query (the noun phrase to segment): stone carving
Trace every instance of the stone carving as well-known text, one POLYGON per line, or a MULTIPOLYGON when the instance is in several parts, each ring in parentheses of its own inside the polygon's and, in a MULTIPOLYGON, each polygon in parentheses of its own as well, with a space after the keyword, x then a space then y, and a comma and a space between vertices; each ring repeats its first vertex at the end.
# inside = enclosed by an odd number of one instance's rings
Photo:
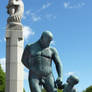
POLYGON ((10 23, 20 23, 21 21, 22 16, 23 16, 24 9, 24 5, 22 1, 23 0, 10 0, 7 7, 7 12, 9 15, 7 22, 10 23))
POLYGON ((29 70, 29 83, 31 92, 41 92, 41 88, 42 84, 43 86, 46 90, 48 92, 57 92, 56 88, 55 87, 55 82, 52 72, 52 60, 53 60, 56 66, 57 73, 58 75, 57 82, 63 83, 62 82, 62 66, 61 61, 57 53, 57 50, 55 48, 49 47, 51 40, 52 42, 53 37, 52 33, 48 31, 44 31, 46 32, 43 32, 41 38, 36 42, 32 44, 28 45, 27 44, 24 50, 22 58, 22 62, 29 70))
POLYGON ((6 31, 6 79, 5 92, 23 92, 23 79, 24 81, 23 76, 23 66, 21 62, 21 59, 23 51, 24 46, 23 31, 23 27, 21 23, 21 19, 23 14, 24 8, 24 6, 22 0, 9 0, 7 7, 7 11, 9 15, 8 19, 7 20, 8 24, 7 22, 6 31))
POLYGON ((77 92, 77 91, 74 87, 79 81, 79 79, 75 76, 72 75, 68 77, 67 82, 67 83, 63 85, 63 89, 64 87, 63 92, 77 92))

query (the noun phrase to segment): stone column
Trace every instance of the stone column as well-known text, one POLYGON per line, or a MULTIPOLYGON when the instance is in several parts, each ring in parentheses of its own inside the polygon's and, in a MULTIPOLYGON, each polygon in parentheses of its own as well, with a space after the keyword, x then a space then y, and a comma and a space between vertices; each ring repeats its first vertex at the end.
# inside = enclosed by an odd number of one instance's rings
POLYGON ((5 92, 23 92, 23 66, 21 62, 21 58, 23 51, 24 40, 23 39, 23 30, 22 32, 23 28, 21 23, 21 19, 23 14, 24 9, 22 0, 14 0, 14 3, 13 0, 10 0, 12 1, 11 4, 9 0, 9 3, 7 7, 7 11, 9 15, 8 19, 7 20, 6 36, 6 87, 5 92))

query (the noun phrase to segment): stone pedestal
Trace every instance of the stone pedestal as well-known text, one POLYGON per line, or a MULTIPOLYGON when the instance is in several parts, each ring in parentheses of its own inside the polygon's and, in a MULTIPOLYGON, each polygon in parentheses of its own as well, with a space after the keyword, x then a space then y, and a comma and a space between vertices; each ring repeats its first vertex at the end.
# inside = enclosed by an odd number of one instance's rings
POLYGON ((23 92, 23 66, 21 62, 21 59, 23 51, 23 47, 24 43, 23 36, 22 25, 20 24, 9 24, 7 25, 6 34, 6 87, 5 92, 23 92))

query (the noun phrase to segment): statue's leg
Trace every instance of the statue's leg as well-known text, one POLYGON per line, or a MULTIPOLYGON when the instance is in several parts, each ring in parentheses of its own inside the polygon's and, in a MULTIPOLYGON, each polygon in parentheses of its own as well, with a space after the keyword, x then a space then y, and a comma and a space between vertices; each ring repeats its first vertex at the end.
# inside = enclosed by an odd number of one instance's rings
POLYGON ((39 84, 39 80, 35 75, 31 74, 29 74, 29 84, 31 92, 41 92, 41 86, 39 84))
POLYGON ((45 82, 43 85, 47 92, 57 92, 57 89, 55 87, 53 75, 52 74, 50 75, 45 79, 44 78, 45 82))

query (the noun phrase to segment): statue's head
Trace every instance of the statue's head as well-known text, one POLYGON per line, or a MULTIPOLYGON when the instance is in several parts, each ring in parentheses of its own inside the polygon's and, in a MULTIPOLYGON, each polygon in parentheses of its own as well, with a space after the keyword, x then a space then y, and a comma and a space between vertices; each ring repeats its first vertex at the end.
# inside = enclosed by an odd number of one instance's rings
POLYGON ((70 75, 67 80, 67 84, 68 83, 72 85, 76 85, 79 81, 78 77, 71 75, 70 75))
POLYGON ((41 36, 40 41, 43 48, 44 46, 44 48, 49 46, 51 41, 53 40, 53 34, 49 31, 44 31, 41 36))

